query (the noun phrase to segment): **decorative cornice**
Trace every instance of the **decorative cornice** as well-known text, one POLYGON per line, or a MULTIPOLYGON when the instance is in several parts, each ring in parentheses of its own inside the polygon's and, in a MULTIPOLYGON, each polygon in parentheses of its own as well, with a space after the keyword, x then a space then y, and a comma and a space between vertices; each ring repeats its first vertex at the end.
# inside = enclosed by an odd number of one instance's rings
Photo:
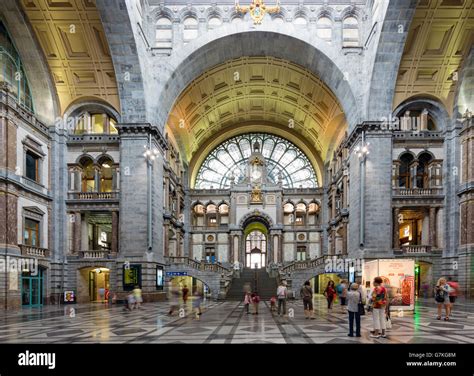
POLYGON ((136 135, 147 135, 151 134, 157 142, 158 146, 160 147, 163 152, 169 149, 168 143, 161 133, 159 129, 149 123, 122 123, 115 126, 118 130, 119 134, 122 138, 124 137, 136 135))

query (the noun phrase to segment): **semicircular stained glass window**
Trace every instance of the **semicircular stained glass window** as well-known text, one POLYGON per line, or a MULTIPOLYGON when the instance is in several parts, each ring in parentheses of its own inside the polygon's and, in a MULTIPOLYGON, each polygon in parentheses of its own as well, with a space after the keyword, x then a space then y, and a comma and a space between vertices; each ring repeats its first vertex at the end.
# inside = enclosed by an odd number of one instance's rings
POLYGON ((231 138, 218 146, 209 154, 201 166, 195 182, 195 189, 225 189, 230 188, 231 178, 234 173, 236 183, 242 182, 245 176, 247 161, 252 151, 252 145, 258 141, 261 146, 262 153, 266 160, 269 180, 274 183, 278 182, 278 176, 281 175, 283 188, 317 188, 318 184, 315 172, 309 160, 301 150, 292 143, 278 136, 260 133, 250 133, 231 138))

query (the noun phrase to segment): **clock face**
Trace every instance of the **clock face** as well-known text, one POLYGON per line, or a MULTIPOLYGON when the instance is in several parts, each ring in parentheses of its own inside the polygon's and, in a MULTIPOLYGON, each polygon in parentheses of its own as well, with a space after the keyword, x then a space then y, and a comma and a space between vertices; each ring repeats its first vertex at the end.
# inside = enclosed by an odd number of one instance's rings
POLYGON ((260 179, 261 175, 262 175, 261 171, 257 170, 254 170, 252 173, 252 178, 253 180, 257 180, 260 179))

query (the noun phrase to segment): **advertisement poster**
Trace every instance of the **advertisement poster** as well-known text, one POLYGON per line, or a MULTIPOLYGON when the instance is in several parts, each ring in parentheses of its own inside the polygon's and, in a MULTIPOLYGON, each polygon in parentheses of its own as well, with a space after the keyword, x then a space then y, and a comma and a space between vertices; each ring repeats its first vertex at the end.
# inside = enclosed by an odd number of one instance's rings
POLYGON ((74 291, 64 291, 64 303, 74 303, 75 301, 75 295, 74 291))
POLYGON ((382 259, 364 263, 364 269, 362 282, 366 289, 373 289, 373 279, 378 276, 382 277, 384 286, 387 288, 392 310, 414 310, 415 284, 415 280, 414 276, 415 264, 414 260, 408 259, 392 260, 394 259, 382 259))
POLYGON ((129 266, 124 265, 123 270, 123 286, 124 290, 129 291, 133 290, 136 285, 141 286, 141 265, 127 265, 129 266))
POLYGON ((163 290, 164 286, 164 277, 163 268, 158 266, 157 265, 156 274, 156 286, 158 290, 163 290))

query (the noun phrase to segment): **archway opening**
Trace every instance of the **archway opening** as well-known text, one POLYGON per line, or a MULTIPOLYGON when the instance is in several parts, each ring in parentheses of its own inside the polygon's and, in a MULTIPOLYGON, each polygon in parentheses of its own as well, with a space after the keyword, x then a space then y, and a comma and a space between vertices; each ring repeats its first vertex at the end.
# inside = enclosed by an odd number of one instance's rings
POLYGON ((79 303, 91 302, 98 303, 103 303, 107 301, 110 293, 110 269, 100 266, 94 267, 87 267, 79 270, 78 288, 77 299, 79 303))
POLYGON ((245 238, 245 267, 252 269, 260 269, 265 268, 268 262, 267 241, 268 229, 262 222, 253 222, 248 224, 244 232, 245 238))

